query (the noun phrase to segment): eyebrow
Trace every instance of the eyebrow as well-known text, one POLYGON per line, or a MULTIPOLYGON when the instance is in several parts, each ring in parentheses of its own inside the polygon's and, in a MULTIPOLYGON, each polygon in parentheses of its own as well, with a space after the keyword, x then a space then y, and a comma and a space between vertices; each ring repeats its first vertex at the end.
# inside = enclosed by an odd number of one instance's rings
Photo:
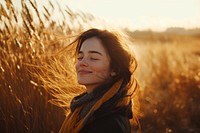
MULTIPOLYGON (((98 54, 102 56, 102 53, 101 53, 97 51, 90 51, 87 53, 94 53, 98 54)), ((83 54, 83 52, 81 51, 79 51, 78 54, 83 54)))

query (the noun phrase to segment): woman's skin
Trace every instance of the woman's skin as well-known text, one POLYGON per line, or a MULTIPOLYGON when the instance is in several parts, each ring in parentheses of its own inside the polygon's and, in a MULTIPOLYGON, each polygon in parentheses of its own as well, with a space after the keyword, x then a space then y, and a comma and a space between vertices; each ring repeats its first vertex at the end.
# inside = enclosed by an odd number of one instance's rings
POLYGON ((78 78, 78 83, 86 86, 88 94, 90 92, 96 87, 110 79, 111 74, 110 65, 110 58, 107 52, 103 46, 101 42, 98 38, 94 37, 93 37, 86 40, 82 43, 82 45, 78 54, 78 59, 76 63, 76 70, 78 78))

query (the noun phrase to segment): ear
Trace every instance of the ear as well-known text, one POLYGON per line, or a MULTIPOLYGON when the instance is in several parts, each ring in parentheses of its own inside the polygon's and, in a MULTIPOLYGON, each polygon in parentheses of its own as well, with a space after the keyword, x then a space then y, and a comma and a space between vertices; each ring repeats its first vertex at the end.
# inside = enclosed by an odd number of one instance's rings
POLYGON ((112 71, 114 72, 112 72, 109 74, 113 77, 114 76, 116 76, 116 72, 112 71))

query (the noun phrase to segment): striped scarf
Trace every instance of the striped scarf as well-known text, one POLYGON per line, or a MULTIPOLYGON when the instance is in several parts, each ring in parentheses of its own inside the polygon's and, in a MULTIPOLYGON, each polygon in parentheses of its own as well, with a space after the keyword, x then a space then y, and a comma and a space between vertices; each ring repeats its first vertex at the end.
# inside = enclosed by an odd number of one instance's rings
POLYGON ((64 121, 60 130, 59 133, 77 133, 87 124, 91 121, 95 112, 95 111, 99 110, 99 109, 108 111, 113 109, 114 108, 127 105, 130 104, 131 98, 130 96, 126 96, 128 91, 127 88, 127 84, 124 80, 120 80, 112 84, 106 85, 104 85, 104 88, 99 87, 90 93, 84 93, 78 96, 73 99, 70 106, 71 110, 71 111, 64 121))

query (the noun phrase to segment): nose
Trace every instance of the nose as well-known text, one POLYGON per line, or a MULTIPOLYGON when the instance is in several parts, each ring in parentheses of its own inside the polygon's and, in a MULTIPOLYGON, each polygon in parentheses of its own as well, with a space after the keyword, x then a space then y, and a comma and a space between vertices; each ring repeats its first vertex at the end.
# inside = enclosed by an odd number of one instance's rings
POLYGON ((83 59, 79 61, 80 66, 88 66, 88 63, 86 58, 83 58, 83 59))

